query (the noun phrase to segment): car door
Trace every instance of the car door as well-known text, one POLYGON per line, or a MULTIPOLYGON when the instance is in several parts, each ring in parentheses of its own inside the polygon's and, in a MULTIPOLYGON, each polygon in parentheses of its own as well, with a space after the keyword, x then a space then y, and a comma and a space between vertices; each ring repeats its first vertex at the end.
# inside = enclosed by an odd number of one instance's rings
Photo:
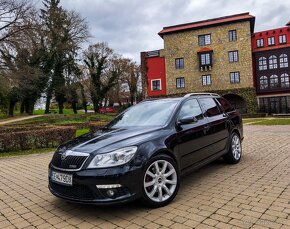
POLYGON ((204 98, 199 98, 199 101, 203 109, 203 113, 207 120, 207 134, 208 152, 208 156, 210 156, 226 149, 227 144, 229 135, 228 126, 228 121, 227 123, 228 118, 226 114, 220 109, 216 101, 211 97, 206 97, 204 98))
POLYGON ((196 118, 195 122, 189 124, 179 125, 177 129, 178 147, 178 154, 180 158, 181 168, 182 170, 187 168, 196 163, 204 158, 205 151, 206 151, 205 147, 207 146, 206 129, 205 131, 206 120, 203 115, 202 110, 197 99, 190 99, 185 102, 181 107, 178 115, 177 122, 181 119, 187 117, 191 116, 196 118))

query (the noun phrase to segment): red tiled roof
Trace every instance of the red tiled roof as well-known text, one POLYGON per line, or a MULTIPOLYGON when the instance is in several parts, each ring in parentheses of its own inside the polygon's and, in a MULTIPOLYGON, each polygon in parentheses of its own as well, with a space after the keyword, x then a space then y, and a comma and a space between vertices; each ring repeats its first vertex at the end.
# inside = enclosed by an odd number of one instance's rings
POLYGON ((200 49, 196 52, 200 53, 207 52, 211 52, 214 50, 206 47, 203 48, 200 49))
POLYGON ((267 51, 270 50, 277 49, 290 47, 290 42, 289 44, 277 45, 272 46, 268 46, 260 48, 256 48, 251 51, 255 52, 267 51))
POLYGON ((255 17, 251 15, 247 12, 248 13, 244 13, 226 16, 217 18, 199 21, 183 24, 165 27, 158 33, 162 38, 164 34, 172 33, 187 30, 191 30, 200 28, 205 27, 214 26, 227 23, 240 21, 249 20, 251 21, 251 31, 253 32, 254 27, 254 23, 255 17))

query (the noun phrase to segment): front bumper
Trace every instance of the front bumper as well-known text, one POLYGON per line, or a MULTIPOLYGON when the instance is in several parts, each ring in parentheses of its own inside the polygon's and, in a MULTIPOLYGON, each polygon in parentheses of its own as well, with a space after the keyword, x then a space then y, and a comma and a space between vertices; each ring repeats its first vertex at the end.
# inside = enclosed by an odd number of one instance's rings
POLYGON ((103 169, 89 169, 77 171, 63 171, 49 165, 49 189, 53 195, 74 202, 92 204, 99 204, 103 205, 110 204, 121 203, 135 200, 141 196, 142 178, 142 171, 141 167, 132 167, 128 165, 118 167, 103 169), (68 186, 51 181, 51 171, 54 171, 73 175, 73 186, 68 186), (122 187, 110 188, 97 188, 96 185, 109 185, 112 184, 120 184, 122 187), (114 191, 114 195, 112 196, 108 194, 108 190, 114 191))

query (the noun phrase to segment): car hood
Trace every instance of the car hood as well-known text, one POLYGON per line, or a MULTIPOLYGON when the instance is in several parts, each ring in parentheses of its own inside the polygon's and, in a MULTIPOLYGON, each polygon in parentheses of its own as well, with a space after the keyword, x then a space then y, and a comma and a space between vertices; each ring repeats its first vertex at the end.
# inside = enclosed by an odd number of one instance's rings
POLYGON ((165 130, 159 127, 131 127, 129 128, 107 129, 100 130, 94 133, 86 134, 74 139, 59 147, 59 151, 71 150, 71 151, 87 153, 94 154, 104 153, 112 151, 124 147, 138 145, 149 140, 154 139, 158 136, 163 132, 163 134, 165 130))

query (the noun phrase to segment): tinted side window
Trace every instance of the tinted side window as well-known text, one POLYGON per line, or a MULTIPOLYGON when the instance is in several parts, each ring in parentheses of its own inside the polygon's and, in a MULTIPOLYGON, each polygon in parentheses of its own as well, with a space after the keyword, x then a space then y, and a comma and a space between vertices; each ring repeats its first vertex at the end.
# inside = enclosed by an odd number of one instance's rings
POLYGON ((217 98, 218 101, 221 105, 225 112, 229 112, 234 110, 233 106, 225 99, 223 98, 217 98))
POLYGON ((197 99, 192 99, 187 101, 186 101, 182 106, 179 113, 178 117, 178 121, 179 120, 186 117, 196 117, 197 119, 201 119, 203 118, 202 111, 198 102, 197 99))
POLYGON ((200 101, 202 106, 204 107, 205 111, 205 115, 208 117, 216 116, 217 115, 221 114, 221 113, 215 101, 213 100, 215 99, 209 98, 201 98, 200 101))

